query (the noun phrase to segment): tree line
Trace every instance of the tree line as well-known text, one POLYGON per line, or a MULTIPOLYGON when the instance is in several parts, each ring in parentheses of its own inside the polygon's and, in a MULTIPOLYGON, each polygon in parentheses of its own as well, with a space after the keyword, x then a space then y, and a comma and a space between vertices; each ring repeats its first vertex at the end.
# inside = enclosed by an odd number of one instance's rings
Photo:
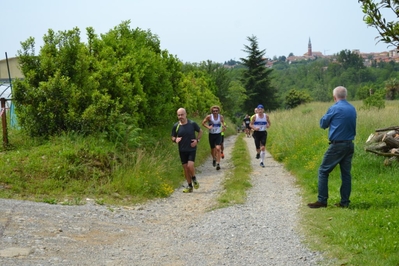
POLYGON ((304 98, 315 101, 330 101, 332 98, 332 89, 337 86, 341 85, 347 87, 348 91, 348 98, 351 100, 363 100, 376 93, 381 95, 381 99, 385 99, 390 100, 397 99, 397 94, 399 87, 399 64, 393 61, 387 62, 373 62, 370 67, 366 67, 361 56, 348 50, 344 50, 330 58, 320 58, 289 64, 287 62, 279 61, 273 65, 274 70, 274 84, 278 89, 281 101, 285 101, 284 103, 285 107, 291 107, 289 97, 293 92, 302 93, 304 98))
POLYGON ((175 56, 171 55, 167 50, 161 50, 159 38, 150 32, 131 28, 130 21, 125 21, 104 34, 97 35, 92 27, 86 29, 87 43, 81 42, 79 29, 55 32, 51 28, 43 38, 44 43, 37 55, 35 49, 35 40, 31 37, 21 43, 22 48, 18 52, 19 64, 25 78, 13 81, 13 99, 20 127, 33 137, 46 137, 72 131, 88 135, 103 132, 110 139, 116 140, 127 138, 143 128, 153 127, 170 123, 169 119, 176 116, 175 112, 180 107, 185 107, 189 114, 204 115, 212 105, 221 105, 225 115, 233 117, 247 107, 249 111, 263 99, 270 102, 270 106, 277 106, 270 89, 270 71, 264 68, 262 63, 264 51, 258 51, 256 36, 249 39, 248 53, 258 53, 255 58, 243 63, 245 67, 237 72, 226 69, 223 64, 206 61, 200 63, 184 64, 175 56))

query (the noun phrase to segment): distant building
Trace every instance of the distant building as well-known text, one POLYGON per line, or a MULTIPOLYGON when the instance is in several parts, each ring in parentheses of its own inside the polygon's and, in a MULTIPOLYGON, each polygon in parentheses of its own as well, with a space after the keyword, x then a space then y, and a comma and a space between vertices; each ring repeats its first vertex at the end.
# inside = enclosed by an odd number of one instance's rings
MULTIPOLYGON (((18 78, 24 78, 24 77, 19 67, 18 57, 14 57, 12 58, 8 58, 8 64, 10 72, 11 79, 18 78)), ((6 59, 2 59, 1 61, 0 59, 0 80, 2 81, 6 80, 7 81, 9 80, 9 76, 7 64, 7 60, 6 59)))
MULTIPOLYGON (((377 53, 363 53, 358 49, 353 49, 352 52, 357 54, 363 58, 365 66, 371 66, 374 61, 374 63, 383 62, 388 62, 393 61, 399 63, 399 53, 398 49, 394 49, 387 52, 386 51, 377 53)), ((312 46, 311 40, 309 37, 307 52, 300 56, 290 56, 286 58, 286 62, 290 64, 291 63, 300 61, 305 60, 310 60, 318 58, 330 58, 334 60, 335 55, 325 55, 322 53, 317 51, 313 51, 312 46)), ((271 67, 270 65, 269 63, 269 67, 271 67)))

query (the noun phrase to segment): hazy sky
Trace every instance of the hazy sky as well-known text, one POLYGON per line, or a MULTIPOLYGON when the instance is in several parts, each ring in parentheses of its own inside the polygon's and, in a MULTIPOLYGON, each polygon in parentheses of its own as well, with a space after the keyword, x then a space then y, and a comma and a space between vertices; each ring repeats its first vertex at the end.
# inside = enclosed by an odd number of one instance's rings
POLYGON ((209 60, 222 63, 231 59, 238 60, 247 55, 242 51, 247 43, 247 36, 257 36, 260 49, 265 49, 267 57, 287 55, 291 52, 295 55, 302 55, 307 52, 308 39, 311 39, 313 51, 318 51, 328 55, 337 53, 344 49, 358 49, 362 52, 379 52, 393 49, 384 43, 376 44, 377 30, 366 25, 363 21, 363 14, 357 0, 200 0, 66 0, 6 0, 1 3, 1 20, 0 59, 4 59, 6 51, 9 58, 14 57, 21 47, 20 42, 32 36, 36 41, 36 53, 42 44, 42 39, 49 29, 56 31, 64 31, 78 27, 82 33, 82 41, 85 41, 86 27, 93 27, 97 34, 106 33, 123 21, 131 20, 131 28, 139 28, 150 31, 159 37, 162 49, 167 50, 184 62, 198 62, 209 60))

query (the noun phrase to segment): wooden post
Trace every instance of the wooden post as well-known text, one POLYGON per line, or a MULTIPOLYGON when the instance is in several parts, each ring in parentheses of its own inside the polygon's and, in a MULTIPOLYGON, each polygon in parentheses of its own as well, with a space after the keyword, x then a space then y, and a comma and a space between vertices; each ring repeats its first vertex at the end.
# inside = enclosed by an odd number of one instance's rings
POLYGON ((3 146, 4 148, 8 146, 8 140, 7 127, 6 110, 6 100, 5 98, 1 98, 0 100, 1 104, 1 116, 2 120, 3 138, 3 146))

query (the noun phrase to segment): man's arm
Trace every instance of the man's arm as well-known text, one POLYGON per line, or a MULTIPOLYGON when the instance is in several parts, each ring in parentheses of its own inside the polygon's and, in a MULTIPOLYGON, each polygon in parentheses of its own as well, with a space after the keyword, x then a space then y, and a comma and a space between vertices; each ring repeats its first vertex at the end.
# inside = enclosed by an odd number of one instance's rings
POLYGON ((331 119, 334 113, 334 112, 333 108, 329 108, 327 112, 320 120, 320 128, 325 129, 329 127, 331 122, 331 119))
POLYGON ((200 129, 197 135, 197 140, 200 140, 202 136, 203 132, 203 131, 204 130, 200 129))
POLYGON ((171 137, 172 142, 176 142, 177 132, 176 131, 176 127, 178 126, 174 125, 172 128, 171 137))
POLYGON ((269 128, 271 125, 270 120, 268 115, 266 115, 267 124, 267 128, 269 128))

